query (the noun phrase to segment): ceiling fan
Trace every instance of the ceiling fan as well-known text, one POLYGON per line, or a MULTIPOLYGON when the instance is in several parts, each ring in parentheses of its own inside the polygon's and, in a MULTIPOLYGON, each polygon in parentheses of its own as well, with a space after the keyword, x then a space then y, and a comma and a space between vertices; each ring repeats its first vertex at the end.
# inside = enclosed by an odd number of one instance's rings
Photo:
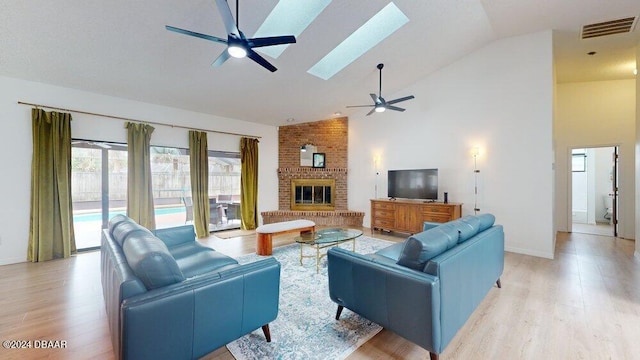
POLYGON ((212 36, 166 25, 167 30, 216 42, 226 44, 228 48, 219 55, 217 59, 211 65, 215 67, 222 65, 230 56, 237 58, 247 57, 274 73, 277 69, 260 55, 253 50, 253 48, 294 43, 297 41, 293 35, 268 37, 254 38, 247 39, 242 31, 239 30, 239 17, 238 6, 239 0, 236 0, 236 21, 234 22, 233 16, 229 7, 227 0, 216 0, 217 6, 223 21, 227 34, 227 39, 212 36))
POLYGON ((347 106, 347 108, 360 107, 373 107, 370 112, 365 115, 369 116, 374 112, 383 112, 387 109, 392 110, 399 111, 403 112, 405 109, 392 105, 404 101, 409 100, 415 97, 412 95, 387 101, 383 98, 381 94, 382 82, 382 70, 385 65, 381 63, 376 66, 380 70, 379 81, 379 93, 378 95, 371 93, 370 95, 374 102, 374 105, 361 105, 347 106))

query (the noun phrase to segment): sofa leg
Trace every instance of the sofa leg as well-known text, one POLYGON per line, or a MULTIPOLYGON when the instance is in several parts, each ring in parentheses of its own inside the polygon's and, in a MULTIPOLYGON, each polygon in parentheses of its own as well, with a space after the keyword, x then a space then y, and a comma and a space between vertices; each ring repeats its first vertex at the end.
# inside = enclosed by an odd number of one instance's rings
POLYGON ((262 326, 262 330, 266 339, 267 342, 271 342, 271 338, 269 326, 268 324, 262 326))
POLYGON ((497 287, 500 288, 501 288, 501 281, 499 277, 496 282, 497 287))
POLYGON ((429 353, 430 355, 430 360, 438 360, 439 358, 439 354, 431 352, 429 353))
POLYGON ((344 308, 342 305, 338 305, 338 306, 335 318, 337 320, 339 320, 340 315, 344 308))

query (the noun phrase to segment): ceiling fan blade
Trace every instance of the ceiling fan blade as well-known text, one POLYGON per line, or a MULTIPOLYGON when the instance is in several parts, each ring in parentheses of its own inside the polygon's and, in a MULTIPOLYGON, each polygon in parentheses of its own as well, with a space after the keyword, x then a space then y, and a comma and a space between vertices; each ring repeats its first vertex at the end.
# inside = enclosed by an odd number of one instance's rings
POLYGON ((220 38, 208 35, 195 32, 167 25, 164 26, 167 30, 179 33, 186 35, 192 36, 220 43, 227 44, 227 40, 225 39, 220 38))
POLYGON ((412 95, 411 95, 409 96, 408 96, 396 99, 389 101, 387 101, 387 104, 392 104, 408 100, 416 98, 412 95))
POLYGON ((277 68, 271 64, 265 59, 261 56, 251 49, 247 49, 247 57, 248 57, 259 64, 267 69, 272 72, 276 72, 277 68))
POLYGON ((260 47, 285 44, 296 43, 296 38, 290 34, 286 36, 282 36, 266 37, 247 39, 248 43, 250 47, 254 48, 255 47, 260 47))
POLYGON ((225 0, 216 0, 217 5, 218 9, 223 21, 227 34, 233 34, 240 38, 240 32, 236 24, 230 9, 228 2, 225 0))
POLYGON ((366 116, 368 116, 375 112, 375 106, 373 109, 366 114, 366 116))
POLYGON ((350 106, 345 106, 348 108, 364 107, 375 107, 375 105, 354 105, 350 106))
POLYGON ((230 56, 229 52, 225 49, 212 64, 213 67, 217 67, 222 65, 230 56))
POLYGON ((403 108, 398 107, 390 105, 388 105, 387 104, 386 109, 391 110, 393 110, 403 112, 406 110, 403 108))
POLYGON ((376 103, 376 104, 380 102, 378 96, 376 94, 370 93, 371 98, 373 99, 374 103, 376 103))

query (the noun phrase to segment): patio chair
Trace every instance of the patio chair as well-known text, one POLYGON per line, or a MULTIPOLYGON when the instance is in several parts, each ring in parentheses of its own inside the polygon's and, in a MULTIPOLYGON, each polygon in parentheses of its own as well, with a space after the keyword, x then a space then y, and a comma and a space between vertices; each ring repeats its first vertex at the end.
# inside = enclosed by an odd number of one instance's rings
POLYGON ((189 221, 193 222, 193 205, 192 198, 190 197, 181 197, 182 201, 185 207, 186 216, 185 223, 185 224, 189 222, 189 221))
POLYGON ((209 199, 210 209, 210 224, 217 225, 222 222, 224 215, 224 209, 222 205, 217 203, 217 201, 214 197, 209 199))
POLYGON ((226 213, 227 221, 228 222, 232 220, 240 219, 240 204, 234 203, 231 203, 227 205, 226 213))

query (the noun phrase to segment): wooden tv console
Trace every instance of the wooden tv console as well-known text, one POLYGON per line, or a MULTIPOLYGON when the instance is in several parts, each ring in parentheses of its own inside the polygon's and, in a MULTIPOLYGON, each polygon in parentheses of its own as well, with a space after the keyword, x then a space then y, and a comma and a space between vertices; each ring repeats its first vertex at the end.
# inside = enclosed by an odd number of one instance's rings
POLYGON ((385 230, 397 232, 414 234, 422 231, 424 221, 436 222, 447 222, 461 217, 462 207, 461 203, 426 202, 421 200, 401 200, 379 199, 371 199, 371 230, 385 230))

